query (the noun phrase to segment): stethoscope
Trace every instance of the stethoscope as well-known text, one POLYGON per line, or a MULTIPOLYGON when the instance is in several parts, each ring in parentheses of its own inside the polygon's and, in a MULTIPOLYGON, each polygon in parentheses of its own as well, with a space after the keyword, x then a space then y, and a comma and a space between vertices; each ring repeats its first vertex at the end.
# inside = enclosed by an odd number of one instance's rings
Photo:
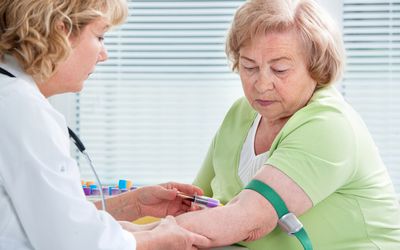
MULTIPOLYGON (((102 210, 106 211, 105 199, 104 194, 102 189, 102 185, 99 177, 98 176, 93 163, 90 156, 89 155, 86 151, 86 149, 84 145, 77 135, 68 127, 68 130, 69 136, 72 140, 80 152, 85 156, 88 161, 92 171, 96 179, 98 185, 101 198, 102 208, 102 210)), ((0 74, 3 74, 13 78, 15 78, 15 76, 9 72, 4 69, 0 67, 0 74)))
POLYGON ((73 131, 73 130, 68 127, 68 130, 69 136, 72 140, 80 152, 85 156, 88 161, 92 171, 96 179, 98 185, 101 198, 102 208, 102 210, 106 211, 105 199, 101 182, 96 171, 92 160, 91 159, 90 155, 86 152, 86 149, 84 145, 80 139, 73 131))

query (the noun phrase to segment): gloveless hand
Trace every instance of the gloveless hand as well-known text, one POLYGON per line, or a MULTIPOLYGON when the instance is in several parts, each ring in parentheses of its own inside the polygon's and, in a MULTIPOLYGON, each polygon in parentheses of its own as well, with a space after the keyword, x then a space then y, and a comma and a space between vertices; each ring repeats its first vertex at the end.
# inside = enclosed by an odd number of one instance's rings
POLYGON ((189 194, 196 194, 200 195, 204 192, 199 188, 193 185, 170 182, 163 184, 159 185, 142 187, 136 190, 137 194, 137 205, 140 216, 147 216, 164 217, 168 215, 178 215, 191 210, 190 204, 191 203, 177 196, 177 191, 183 192, 189 194))

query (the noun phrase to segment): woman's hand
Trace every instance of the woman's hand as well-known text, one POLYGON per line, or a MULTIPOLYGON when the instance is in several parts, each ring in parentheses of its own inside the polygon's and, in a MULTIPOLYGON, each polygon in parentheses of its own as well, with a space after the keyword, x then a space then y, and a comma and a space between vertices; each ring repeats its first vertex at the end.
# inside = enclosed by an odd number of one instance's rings
POLYGON ((178 249, 187 250, 193 250, 198 249, 194 246, 199 245, 204 246, 209 245, 209 241, 206 237, 190 232, 183 228, 178 225, 173 217, 169 216, 164 219, 163 218, 157 227, 150 231, 138 232, 134 233, 137 243, 137 250, 147 249, 158 250, 174 250, 178 249))
POLYGON ((195 194, 202 195, 203 191, 199 188, 193 185, 170 182, 164 184, 152 186, 148 186, 142 187, 133 192, 137 192, 137 203, 138 213, 142 216, 147 216, 164 217, 167 215, 178 215, 186 212, 191 210, 191 205, 189 201, 183 199, 176 195, 178 191, 193 195, 195 194))

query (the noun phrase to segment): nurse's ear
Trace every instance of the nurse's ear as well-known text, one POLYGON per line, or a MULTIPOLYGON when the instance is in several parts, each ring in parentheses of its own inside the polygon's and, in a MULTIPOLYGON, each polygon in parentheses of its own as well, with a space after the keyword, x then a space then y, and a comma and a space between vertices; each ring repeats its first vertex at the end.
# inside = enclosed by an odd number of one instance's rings
POLYGON ((78 37, 78 36, 73 34, 72 29, 72 25, 67 22, 67 23, 60 20, 56 22, 56 26, 55 28, 62 33, 64 33, 66 39, 67 39, 71 46, 72 47, 77 43, 78 37))
POLYGON ((55 28, 57 31, 61 31, 63 33, 68 37, 72 32, 72 27, 71 27, 61 20, 59 20, 55 22, 55 28))

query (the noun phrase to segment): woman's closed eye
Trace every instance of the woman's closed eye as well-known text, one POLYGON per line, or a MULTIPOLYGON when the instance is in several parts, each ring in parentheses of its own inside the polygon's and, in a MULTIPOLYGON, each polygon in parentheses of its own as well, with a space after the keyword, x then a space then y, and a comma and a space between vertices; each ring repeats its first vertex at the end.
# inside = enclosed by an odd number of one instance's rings
POLYGON ((271 68, 272 72, 273 72, 278 75, 280 75, 284 74, 289 70, 286 68, 271 68))
POLYGON ((245 67, 246 70, 250 70, 249 71, 258 69, 258 67, 245 67))
POLYGON ((258 70, 258 66, 246 65, 242 65, 243 69, 249 72, 252 72, 258 70))

